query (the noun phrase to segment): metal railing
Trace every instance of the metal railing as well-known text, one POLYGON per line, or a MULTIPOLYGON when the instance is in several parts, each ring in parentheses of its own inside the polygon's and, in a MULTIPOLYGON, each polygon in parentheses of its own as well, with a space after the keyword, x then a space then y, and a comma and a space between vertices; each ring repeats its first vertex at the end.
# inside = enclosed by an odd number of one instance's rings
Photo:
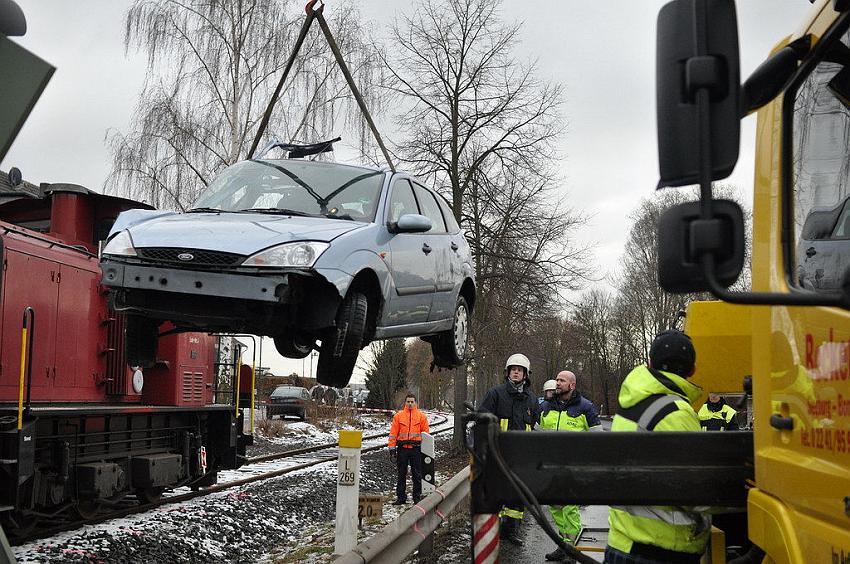
POLYGON ((455 508, 469 495, 470 489, 469 483, 470 469, 468 465, 435 491, 396 519, 381 532, 371 537, 334 561, 335 564, 396 563, 401 561, 426 542, 430 543, 434 532, 455 508))

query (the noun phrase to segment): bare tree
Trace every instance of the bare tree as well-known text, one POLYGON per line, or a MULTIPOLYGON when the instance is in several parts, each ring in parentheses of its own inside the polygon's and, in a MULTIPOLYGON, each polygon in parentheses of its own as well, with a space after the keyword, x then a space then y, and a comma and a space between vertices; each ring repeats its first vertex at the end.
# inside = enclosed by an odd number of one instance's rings
MULTIPOLYGON (((695 199, 693 192, 668 190, 658 193, 654 198, 644 200, 632 215, 633 222, 622 260, 623 269, 617 279, 618 292, 615 306, 614 317, 619 328, 623 358, 631 358, 643 363, 647 358, 650 344, 657 333, 666 329, 679 328, 681 324, 681 313, 685 311, 689 303, 695 300, 714 300, 709 293, 672 294, 663 290, 658 283, 658 220, 665 211, 675 205, 695 199)), ((748 234, 745 244, 745 269, 732 290, 748 290, 750 283, 750 239, 748 234)), ((714 190, 716 197, 735 199, 733 186, 719 185, 714 190)), ((745 211, 745 233, 749 233, 750 213, 745 211)))
MULTIPOLYGON (((108 139, 113 155, 113 169, 107 181, 107 190, 146 201, 157 207, 184 209, 222 168, 248 156, 247 152, 303 21, 302 3, 294 1, 250 0, 136 0, 126 15, 125 47, 148 52, 148 75, 128 133, 112 132, 108 139)), ((368 151, 366 130, 318 27, 313 25, 272 117, 265 137, 289 141, 313 141, 328 138, 346 127, 359 139, 361 151, 368 151)), ((331 20, 340 48, 360 83, 373 82, 380 71, 372 44, 364 40, 365 34, 353 5, 346 5, 334 10, 331 20)), ((363 88, 373 109, 380 109, 379 90, 363 88)))
MULTIPOLYGON (((392 28, 393 49, 380 51, 392 79, 386 85, 398 98, 397 120, 402 137, 395 147, 400 159, 447 197, 472 246, 479 289, 472 334, 473 376, 477 390, 498 379, 504 360, 533 320, 550 314, 560 291, 574 287, 584 273, 581 250, 574 247, 568 235, 582 220, 553 196, 560 161, 555 142, 565 126, 561 114, 562 86, 539 79, 534 63, 523 63, 513 54, 521 24, 501 22, 498 0, 424 0, 413 13, 405 16, 392 28)), ((467 374, 460 369, 455 384, 455 413, 466 398, 467 374)), ((456 437, 461 424, 457 416, 456 437)))

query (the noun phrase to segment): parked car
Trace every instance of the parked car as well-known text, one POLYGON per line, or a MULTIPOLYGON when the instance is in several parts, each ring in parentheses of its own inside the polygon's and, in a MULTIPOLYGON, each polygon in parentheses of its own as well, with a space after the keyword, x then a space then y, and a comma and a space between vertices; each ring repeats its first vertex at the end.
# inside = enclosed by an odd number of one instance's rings
POLYGON ((288 358, 303 358, 318 349, 317 381, 339 388, 347 385, 360 349, 379 339, 420 336, 431 343, 436 365, 449 368, 462 364, 466 353, 470 315, 475 303, 475 284, 469 247, 446 201, 409 175, 377 169, 295 159, 253 159, 225 168, 186 213, 150 210, 130 210, 119 215, 101 255, 102 283, 111 290, 112 307, 127 314, 126 352, 130 363, 147 367, 155 363, 158 325, 169 320, 180 330, 250 333, 273 337, 277 350, 288 358))
POLYGON ((845 274, 850 264, 850 196, 831 208, 816 208, 808 214, 804 223, 797 246, 797 272, 799 285, 811 290, 840 290, 845 274))
POLYGON ((302 387, 286 385, 281 385, 276 387, 270 396, 266 409, 266 418, 271 419, 276 415, 283 417, 290 415, 296 416, 303 420, 305 419, 307 407, 311 401, 311 397, 309 391, 302 387))

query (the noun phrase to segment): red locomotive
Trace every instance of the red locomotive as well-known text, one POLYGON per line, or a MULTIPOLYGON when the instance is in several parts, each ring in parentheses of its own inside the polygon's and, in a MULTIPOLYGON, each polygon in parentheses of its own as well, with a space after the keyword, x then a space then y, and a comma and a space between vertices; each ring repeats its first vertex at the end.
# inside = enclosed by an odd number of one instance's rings
POLYGON ((125 339, 135 338, 124 330, 123 318, 109 309, 97 257, 98 248, 120 211, 149 206, 125 199, 97 194, 78 186, 53 184, 0 194, 0 397, 0 520, 7 531, 20 531, 38 520, 73 513, 82 517, 132 496, 144 501, 157 498, 164 489, 183 485, 197 487, 215 484, 218 470, 239 467, 252 436, 242 433, 242 422, 232 404, 214 403, 215 338, 206 334, 180 333, 162 336, 156 366, 143 372, 126 364, 125 339))

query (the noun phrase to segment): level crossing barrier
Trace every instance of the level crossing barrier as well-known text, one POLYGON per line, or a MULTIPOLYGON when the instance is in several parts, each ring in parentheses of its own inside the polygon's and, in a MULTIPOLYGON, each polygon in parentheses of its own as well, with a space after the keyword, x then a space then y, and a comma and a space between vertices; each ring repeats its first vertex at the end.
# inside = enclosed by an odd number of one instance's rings
POLYGON ((369 538, 335 560, 335 564, 395 563, 401 561, 419 547, 421 553, 430 548, 433 533, 448 516, 469 494, 470 488, 469 484, 470 470, 468 465, 444 484, 400 516, 380 533, 369 538))

